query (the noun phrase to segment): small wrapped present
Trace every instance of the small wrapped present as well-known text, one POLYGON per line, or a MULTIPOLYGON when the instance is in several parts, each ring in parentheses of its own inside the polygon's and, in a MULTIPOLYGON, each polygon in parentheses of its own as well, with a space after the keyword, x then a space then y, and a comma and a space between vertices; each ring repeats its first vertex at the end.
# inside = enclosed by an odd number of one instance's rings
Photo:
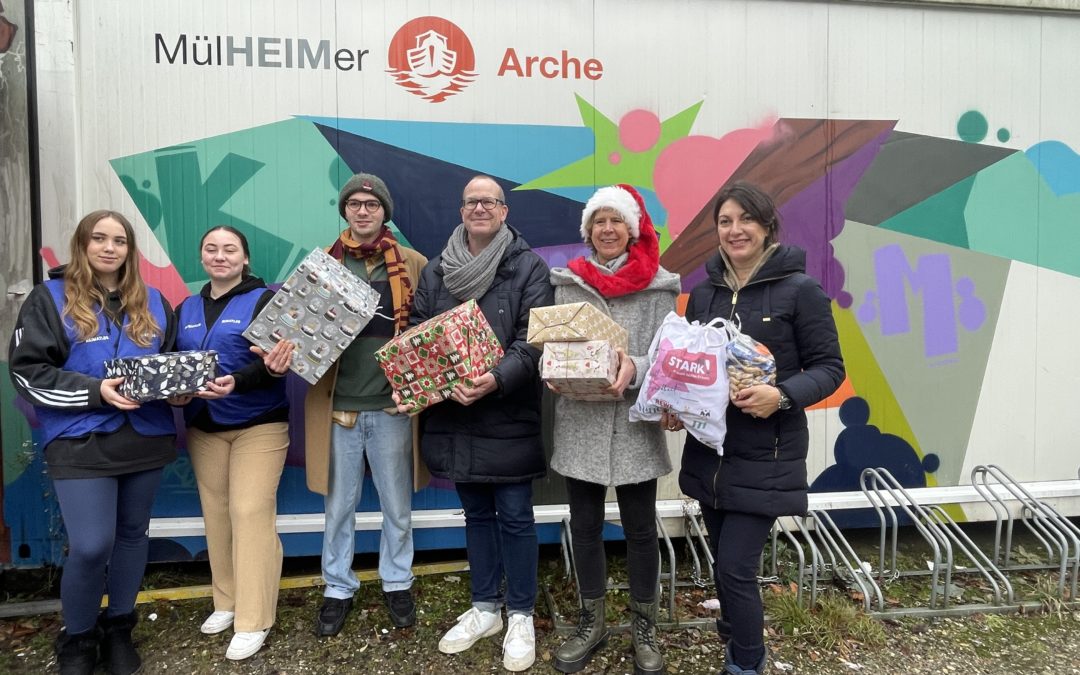
POLYGON ((119 358, 107 360, 105 364, 106 374, 108 378, 121 377, 126 378, 117 391, 128 398, 141 402, 165 399, 174 396, 194 393, 206 389, 207 383, 216 377, 218 354, 212 351, 188 351, 119 358))
POLYGON ((543 344, 551 341, 568 342, 577 342, 597 340, 604 340, 625 351, 628 344, 628 333, 605 313, 587 302, 579 302, 530 309, 527 343, 539 349, 543 349, 543 344))
POLYGON ((619 364, 617 351, 610 342, 603 340, 580 342, 545 342, 541 364, 541 376, 543 380, 553 386, 559 394, 575 400, 596 401, 621 400, 622 396, 616 395, 608 390, 617 378, 619 364))
POLYGON ((472 380, 489 371, 501 360, 504 352, 490 325, 473 299, 460 305, 402 333, 375 352, 375 356, 402 404, 411 406, 412 414, 449 398, 455 385, 462 382, 471 386, 472 380))
POLYGON ((275 295, 243 333, 244 337, 267 352, 280 340, 290 340, 296 347, 290 369, 312 385, 321 378, 369 322, 378 308, 380 294, 321 249, 315 249, 301 262, 275 295))

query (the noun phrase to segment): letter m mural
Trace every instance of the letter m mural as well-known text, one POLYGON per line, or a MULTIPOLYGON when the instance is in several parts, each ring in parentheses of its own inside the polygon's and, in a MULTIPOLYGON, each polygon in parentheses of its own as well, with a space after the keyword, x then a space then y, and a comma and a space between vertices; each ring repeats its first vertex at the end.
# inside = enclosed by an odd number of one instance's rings
POLYGON ((956 359, 948 358, 959 351, 958 325, 971 333, 981 327, 986 318, 986 305, 975 295, 975 284, 969 276, 954 279, 950 255, 943 253, 920 255, 912 266, 900 245, 894 244, 877 249, 873 255, 876 290, 868 290, 857 312, 858 320, 864 324, 879 320, 882 336, 890 336, 911 333, 912 327, 910 303, 921 302, 921 310, 924 353, 927 359, 944 360, 930 365, 942 365, 956 359))

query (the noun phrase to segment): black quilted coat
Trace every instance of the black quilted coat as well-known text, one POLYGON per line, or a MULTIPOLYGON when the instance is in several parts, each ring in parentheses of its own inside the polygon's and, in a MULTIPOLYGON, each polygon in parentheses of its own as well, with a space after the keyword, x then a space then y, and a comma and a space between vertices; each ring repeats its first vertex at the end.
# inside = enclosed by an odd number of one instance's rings
POLYGON ((769 516, 800 515, 807 511, 807 480, 806 459, 809 441, 805 409, 832 394, 844 379, 844 367, 829 299, 817 281, 805 274, 805 251, 796 247, 781 245, 751 280, 736 295, 723 279, 724 263, 719 254, 707 263, 708 279, 692 290, 685 318, 705 322, 717 317, 732 318, 737 314, 743 331, 768 347, 777 360, 777 385, 793 400, 793 407, 762 419, 752 417, 731 404, 726 413, 727 428, 723 457, 688 434, 683 454, 679 481, 682 492, 716 509, 769 516))

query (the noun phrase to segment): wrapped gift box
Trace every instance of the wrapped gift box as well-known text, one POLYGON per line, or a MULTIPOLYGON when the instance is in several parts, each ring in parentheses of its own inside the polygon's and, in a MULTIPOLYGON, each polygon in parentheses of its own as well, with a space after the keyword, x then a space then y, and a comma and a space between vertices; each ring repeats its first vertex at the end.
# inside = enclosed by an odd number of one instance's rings
POLYGON ((454 386, 460 382, 471 384, 472 380, 491 370, 503 356, 503 349, 475 300, 470 300, 399 335, 374 353, 392 387, 403 404, 411 406, 414 413, 449 398, 454 386))
POLYGON ((374 289, 321 249, 315 249, 302 261, 269 302, 243 333, 244 337, 267 352, 279 341, 288 340, 297 345, 290 369, 312 385, 319 380, 365 327, 378 309, 379 295, 374 289))
POLYGON ((122 377, 126 378, 117 391, 128 398, 142 402, 165 399, 177 395, 191 394, 206 388, 207 383, 216 377, 218 358, 217 351, 177 352, 111 359, 105 362, 107 378, 122 377))
POLYGON ((602 339, 582 342, 545 342, 541 364, 541 378, 550 384, 562 395, 572 399, 590 401, 619 400, 624 398, 607 390, 617 379, 619 361, 616 348, 609 342, 602 339))
POLYGON ((587 302, 579 302, 530 309, 527 342, 540 350, 545 342, 577 342, 597 340, 608 341, 615 347, 627 350, 628 336, 627 330, 614 322, 611 317, 587 302))

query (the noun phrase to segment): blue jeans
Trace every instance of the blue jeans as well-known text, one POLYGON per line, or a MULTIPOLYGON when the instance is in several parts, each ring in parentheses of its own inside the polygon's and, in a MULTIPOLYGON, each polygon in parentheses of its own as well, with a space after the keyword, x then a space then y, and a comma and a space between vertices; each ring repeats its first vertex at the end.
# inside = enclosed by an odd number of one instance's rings
POLYGON ((407 415, 393 415, 377 410, 358 412, 356 424, 350 429, 334 423, 332 429, 328 493, 325 499, 325 528, 322 555, 322 571, 326 586, 324 593, 326 597, 341 599, 351 598, 359 588, 359 582, 352 570, 355 547, 355 513, 362 494, 366 465, 370 464, 383 518, 380 544, 379 573, 384 591, 407 590, 413 585, 412 565, 414 552, 411 519, 411 505, 413 490, 412 426, 407 415))
POLYGON ((538 544, 532 501, 532 481, 517 483, 456 483, 456 489, 464 510, 466 525, 467 556, 470 567, 472 604, 481 610, 496 611, 504 603, 501 588, 505 572, 506 590, 505 603, 508 614, 533 614, 537 593, 538 544))
POLYGON ((107 616, 123 616, 133 610, 146 566, 149 546, 148 530, 152 504, 162 477, 162 468, 109 477, 53 480, 69 542, 69 551, 61 582, 62 613, 67 630, 71 635, 88 631, 96 624, 103 592, 109 593, 107 616))

